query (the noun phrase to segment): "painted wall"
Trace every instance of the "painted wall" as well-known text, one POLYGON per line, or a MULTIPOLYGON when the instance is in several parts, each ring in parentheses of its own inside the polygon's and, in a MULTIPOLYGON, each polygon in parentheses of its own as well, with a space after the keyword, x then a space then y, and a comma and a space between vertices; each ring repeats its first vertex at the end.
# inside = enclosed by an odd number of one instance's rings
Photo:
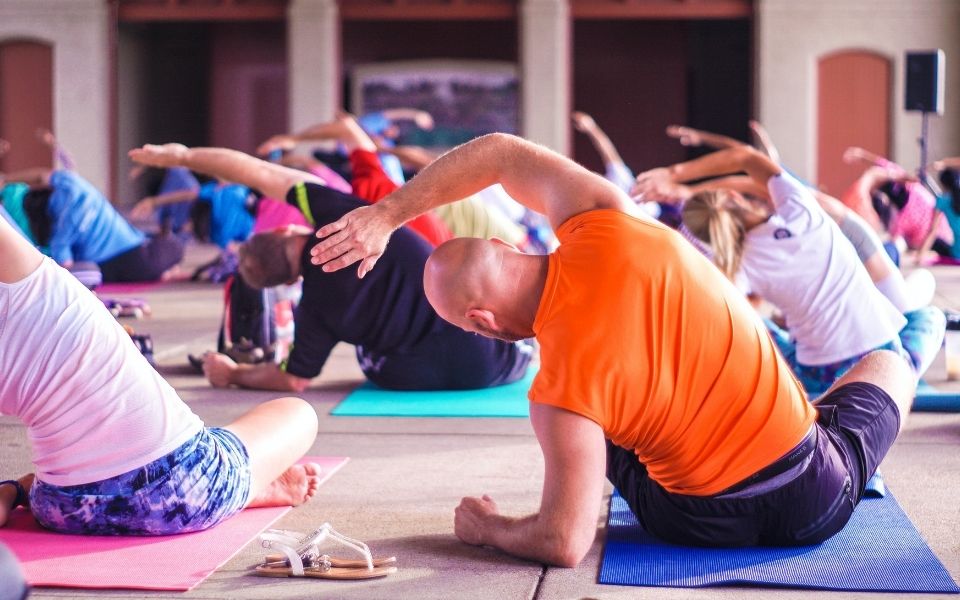
POLYGON ((45 42, 53 45, 54 97, 53 108, 54 132, 76 160, 78 171, 100 189, 107 190, 110 172, 109 135, 110 66, 109 62, 108 5, 102 0, 47 0, 41 3, 34 0, 3 0, 0 4, 0 41, 26 38, 45 42))
POLYGON ((817 138, 817 61, 819 57, 843 49, 864 49, 883 54, 893 61, 891 136, 892 158, 910 169, 919 163, 919 150, 916 140, 920 133, 921 114, 903 111, 904 83, 904 51, 940 48, 946 53, 946 111, 943 117, 931 116, 930 158, 960 154, 960 42, 960 2, 950 0, 756 0, 757 105, 759 118, 768 128, 786 163, 802 176, 815 179, 817 138))

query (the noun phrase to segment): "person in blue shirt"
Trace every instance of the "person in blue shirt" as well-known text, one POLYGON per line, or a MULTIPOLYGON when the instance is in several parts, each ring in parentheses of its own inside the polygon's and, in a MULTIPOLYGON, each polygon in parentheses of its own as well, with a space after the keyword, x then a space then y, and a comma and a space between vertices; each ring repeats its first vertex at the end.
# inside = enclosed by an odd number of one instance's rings
POLYGON ((75 262, 92 262, 99 265, 105 282, 131 282, 160 280, 183 259, 183 244, 174 238, 165 237, 148 238, 124 219, 103 195, 91 183, 72 171, 39 168, 8 175, 5 179, 27 183, 32 187, 23 203, 33 215, 31 220, 43 220, 43 227, 33 227, 34 241, 39 247, 47 247, 50 255, 57 263, 69 269, 75 262))
MULTIPOLYGON (((211 180, 201 185, 145 198, 136 204, 131 211, 131 217, 142 218, 152 212, 174 207, 179 211, 185 209, 192 223, 194 236, 200 241, 213 243, 223 249, 229 249, 232 242, 245 242, 253 231, 259 196, 246 186, 240 184, 211 180)), ((181 169, 189 173, 188 169, 178 167, 167 169, 167 173, 181 169)))

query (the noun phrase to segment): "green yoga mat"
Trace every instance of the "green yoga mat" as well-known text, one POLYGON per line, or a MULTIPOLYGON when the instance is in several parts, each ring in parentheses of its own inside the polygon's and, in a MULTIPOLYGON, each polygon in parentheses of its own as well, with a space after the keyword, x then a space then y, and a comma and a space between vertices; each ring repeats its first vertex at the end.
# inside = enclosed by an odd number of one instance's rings
POLYGON ((529 370, 524 378, 514 383, 491 388, 449 391, 396 391, 383 389, 367 382, 350 393, 330 414, 337 416, 439 417, 527 417, 529 413, 527 394, 535 374, 535 370, 529 370))
POLYGON ((913 411, 922 412, 960 412, 960 393, 939 391, 921 379, 917 389, 917 394, 913 406, 913 411))

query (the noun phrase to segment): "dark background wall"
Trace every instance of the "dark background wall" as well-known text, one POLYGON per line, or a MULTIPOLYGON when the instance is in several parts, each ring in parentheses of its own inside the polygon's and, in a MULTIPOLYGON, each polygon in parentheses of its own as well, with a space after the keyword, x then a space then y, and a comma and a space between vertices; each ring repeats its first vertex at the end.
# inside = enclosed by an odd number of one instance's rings
MULTIPOLYGON (((573 95, 574 108, 591 114, 611 138, 628 166, 636 172, 682 160, 700 153, 687 150, 663 134, 667 124, 685 124, 747 140, 747 121, 751 112, 751 34, 749 20, 677 21, 582 20, 575 23, 573 35, 574 48, 573 95)), ((587 137, 576 133, 573 157, 589 168, 600 171, 603 165, 587 137)))

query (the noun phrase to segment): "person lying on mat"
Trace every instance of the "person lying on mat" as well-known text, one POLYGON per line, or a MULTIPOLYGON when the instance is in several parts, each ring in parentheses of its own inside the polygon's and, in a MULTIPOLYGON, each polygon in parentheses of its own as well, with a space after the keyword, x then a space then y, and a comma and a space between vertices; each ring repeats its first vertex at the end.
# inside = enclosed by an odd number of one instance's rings
MULTIPOLYGON (((232 385, 258 389, 303 391, 319 373, 337 342, 355 344, 359 366, 370 381, 387 389, 434 390, 483 388, 509 383, 523 378, 532 355, 532 347, 521 341, 502 342, 467 334, 440 318, 427 302, 422 286, 423 268, 432 247, 422 236, 405 227, 398 233, 384 259, 391 267, 361 281, 347 274, 328 274, 309 267, 309 249, 315 241, 312 229, 288 227, 279 231, 256 234, 241 247, 239 272, 244 281, 256 288, 270 287, 303 279, 303 294, 295 314, 294 340, 290 354, 284 363, 238 364, 223 354, 209 353, 204 357, 204 370, 211 384, 218 387, 232 385)), ((325 225, 367 202, 314 183, 309 174, 261 160, 233 150, 169 145, 147 146, 129 153, 135 161, 156 166, 184 165, 198 172, 240 182, 273 197, 286 197, 289 203, 300 208, 311 223, 325 225)))
POLYGON ((745 171, 755 185, 767 188, 768 195, 758 194, 756 203, 729 189, 710 190, 692 195, 683 205, 682 214, 685 228, 712 248, 714 263, 731 279, 743 277, 751 290, 772 303, 783 313, 791 332, 773 331, 778 344, 808 393, 820 394, 867 353, 877 349, 888 349, 908 355, 915 373, 923 375, 939 350, 946 320, 937 307, 923 306, 902 314, 873 284, 857 253, 879 256, 880 247, 865 235, 865 228, 853 229, 863 221, 845 220, 846 234, 858 244, 849 243, 840 227, 825 211, 808 188, 759 151, 743 146, 723 150, 689 162, 649 171, 638 176, 638 191, 682 188, 683 182, 745 171))
POLYGON ((6 523, 14 507, 27 504, 40 525, 59 532, 94 535, 166 535, 208 529, 246 507, 299 505, 313 496, 319 484, 319 466, 294 464, 311 447, 317 432, 317 416, 309 404, 299 398, 282 398, 263 403, 223 428, 207 428, 130 342, 130 337, 100 301, 51 259, 43 256, 0 218, 0 370, 0 414, 18 417, 26 426, 36 473, 0 483, 0 526, 6 523))
POLYGON ((161 236, 148 239, 142 232, 130 225, 92 184, 73 171, 36 168, 0 175, 0 181, 21 182, 30 185, 31 191, 23 196, 17 209, 29 218, 30 236, 39 246, 48 248, 49 254, 57 263, 68 268, 75 262, 93 262, 99 264, 104 282, 156 281, 168 277, 183 258, 183 244, 174 237, 161 236))
MULTIPOLYGON (((576 566, 593 542, 606 472, 648 531, 671 543, 716 546, 813 544, 842 529, 909 411, 916 379, 903 357, 888 351, 870 353, 813 406, 746 299, 710 262, 676 232, 639 213, 629 198, 616 186, 561 155, 514 136, 492 133, 452 150, 378 205, 359 208, 316 232, 322 241, 311 249, 312 261, 331 273, 359 261, 357 276, 374 277, 383 267, 374 268, 398 241, 390 234, 414 215, 499 181, 511 196, 549 217, 562 244, 548 257, 525 255, 497 241, 456 239, 439 246, 427 263, 423 286, 438 314, 465 330, 502 339, 538 338, 542 365, 529 393, 531 420, 546 459, 541 511, 521 519, 502 515, 491 497, 464 498, 455 513, 455 534, 466 543, 493 546, 512 554, 557 565, 576 566)), ((781 181, 780 168, 766 160, 766 176, 781 181)))

